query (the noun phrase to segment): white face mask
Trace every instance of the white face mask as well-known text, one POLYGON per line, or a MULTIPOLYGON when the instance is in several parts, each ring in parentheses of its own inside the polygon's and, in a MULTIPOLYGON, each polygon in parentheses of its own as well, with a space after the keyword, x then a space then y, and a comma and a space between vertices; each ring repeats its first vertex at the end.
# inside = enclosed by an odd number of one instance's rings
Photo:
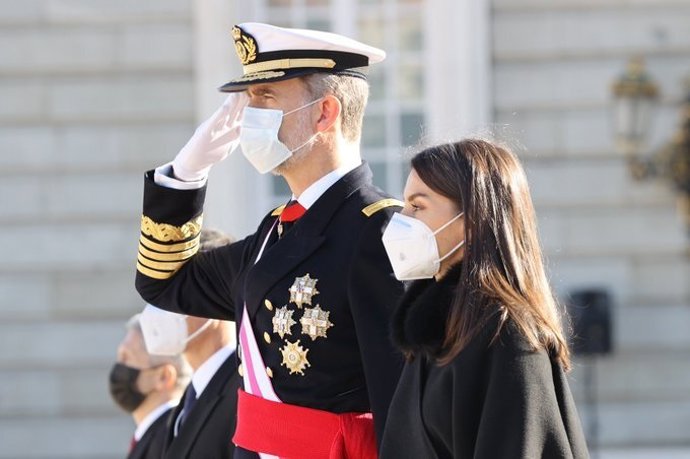
POLYGON ((148 353, 154 355, 173 356, 181 354, 191 340, 198 336, 207 328, 211 325, 211 319, 207 320, 200 328, 190 335, 188 333, 187 320, 185 315, 169 312, 147 304, 140 316, 140 324, 144 340, 148 353))
POLYGON ((307 104, 285 113, 281 110, 256 108, 248 106, 244 108, 240 131, 239 144, 243 154, 259 173, 264 174, 270 172, 284 162, 296 151, 308 144, 318 133, 312 136, 299 146, 291 150, 277 138, 282 122, 283 117, 319 102, 323 98, 320 98, 307 104))
POLYGON ((401 281, 430 278, 437 274, 440 268, 440 263, 461 247, 466 241, 462 241, 442 257, 439 257, 438 247, 435 236, 464 214, 462 212, 435 231, 431 230, 427 225, 419 220, 396 212, 391 219, 383 235, 382 240, 397 279, 401 281))

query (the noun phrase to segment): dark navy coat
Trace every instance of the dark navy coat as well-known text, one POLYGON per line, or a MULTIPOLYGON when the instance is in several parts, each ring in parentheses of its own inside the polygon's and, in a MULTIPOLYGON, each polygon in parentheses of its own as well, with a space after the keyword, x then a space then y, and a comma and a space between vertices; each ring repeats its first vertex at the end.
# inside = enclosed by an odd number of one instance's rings
POLYGON ((390 217, 400 204, 372 185, 370 168, 363 163, 331 186, 280 239, 275 225, 280 210, 268 213, 255 233, 238 242, 206 252, 191 255, 200 230, 198 217, 202 214, 205 190, 174 190, 154 184, 152 171, 146 175, 139 260, 136 284, 138 291, 147 302, 168 310, 197 316, 233 320, 239 325, 245 304, 268 373, 276 393, 283 402, 333 412, 373 412, 377 435, 380 440, 388 409, 402 366, 401 354, 394 349, 389 337, 390 315, 402 292, 402 284, 396 280, 381 241, 381 236, 390 217), (300 351, 306 361, 296 366, 284 363, 288 345, 300 351), (298 286, 300 279, 313 283, 312 296, 291 294, 309 292, 298 286), (255 263, 261 247, 270 232, 269 243, 259 261, 255 263), (309 327, 320 322, 321 328, 309 327))

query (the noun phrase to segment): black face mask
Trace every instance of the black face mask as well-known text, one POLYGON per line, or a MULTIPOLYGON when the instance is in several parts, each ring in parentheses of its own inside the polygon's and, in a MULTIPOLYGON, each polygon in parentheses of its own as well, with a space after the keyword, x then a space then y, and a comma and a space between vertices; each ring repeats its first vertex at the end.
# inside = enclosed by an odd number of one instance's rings
POLYGON ((137 380, 141 370, 124 365, 120 363, 115 363, 111 370, 109 378, 109 389, 112 397, 116 404, 126 411, 130 413, 137 409, 147 397, 137 388, 137 380))

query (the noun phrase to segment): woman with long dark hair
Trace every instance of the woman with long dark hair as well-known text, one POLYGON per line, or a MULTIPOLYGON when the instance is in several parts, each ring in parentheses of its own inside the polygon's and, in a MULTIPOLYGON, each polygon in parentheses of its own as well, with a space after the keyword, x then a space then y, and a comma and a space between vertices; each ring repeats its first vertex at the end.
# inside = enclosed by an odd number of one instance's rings
POLYGON ((393 340, 408 359, 392 402, 381 447, 381 459, 420 458, 583 458, 589 455, 565 373, 570 367, 570 355, 557 305, 547 280, 538 239, 535 215, 524 171, 516 157, 506 148, 485 140, 469 139, 425 149, 411 160, 412 169, 405 188, 405 205, 401 214, 394 214, 382 238, 398 280, 412 280, 393 317, 393 340))

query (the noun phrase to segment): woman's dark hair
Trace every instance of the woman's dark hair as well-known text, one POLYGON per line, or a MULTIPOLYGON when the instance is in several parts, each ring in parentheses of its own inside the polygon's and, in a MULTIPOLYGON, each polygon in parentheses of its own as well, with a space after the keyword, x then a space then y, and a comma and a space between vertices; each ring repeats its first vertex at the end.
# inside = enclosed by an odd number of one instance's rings
POLYGON ((444 144, 424 150, 412 158, 411 165, 424 183, 438 193, 452 200, 465 215, 465 246, 459 281, 447 324, 443 348, 438 360, 440 364, 447 364, 477 336, 496 312, 500 313, 499 326, 494 335, 494 340, 509 317, 534 349, 546 348, 566 370, 570 368, 570 354, 562 329, 557 305, 547 279, 539 243, 535 214, 524 170, 515 155, 506 148, 486 140, 467 139, 454 143, 444 144))

